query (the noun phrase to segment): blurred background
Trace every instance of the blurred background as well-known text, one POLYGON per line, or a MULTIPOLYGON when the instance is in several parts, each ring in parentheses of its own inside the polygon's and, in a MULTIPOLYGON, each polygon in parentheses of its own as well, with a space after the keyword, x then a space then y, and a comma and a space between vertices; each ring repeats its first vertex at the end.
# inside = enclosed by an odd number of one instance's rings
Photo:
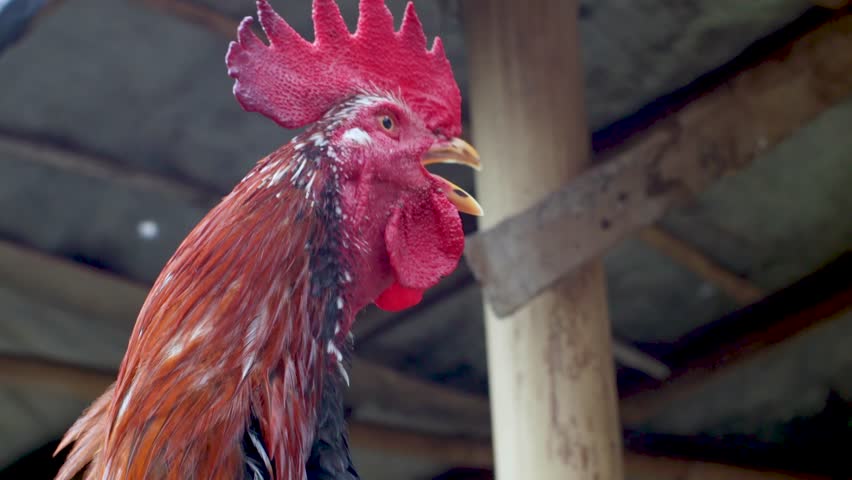
MULTIPOLYGON (((587 0, 580 9, 587 105, 595 168, 623 155, 694 102, 710 102, 748 70, 759 78, 764 68, 775 68, 765 89, 778 91, 773 101, 796 105, 802 113, 781 133, 756 138, 734 173, 714 182, 687 202, 673 206, 651 227, 633 232, 604 256, 627 452, 629 478, 688 478, 671 474, 676 465, 727 465, 728 478, 751 478, 755 471, 784 471, 791 478, 850 478, 849 452, 852 447, 852 91, 852 51, 813 48, 823 31, 851 38, 850 9, 841 1, 777 0, 587 0), (810 91, 824 94, 796 96, 804 77, 810 91)), ((255 13, 251 0, 0 0, 0 478, 51 479, 60 461, 50 456, 70 423, 113 380, 138 311, 153 280, 189 230, 260 158, 293 136, 259 115, 243 112, 233 97, 223 58, 240 18, 255 13)), ((490 478, 488 383, 480 290, 464 265, 411 310, 393 315, 368 308, 355 325, 357 356, 348 404, 357 467, 364 479, 480 479, 490 478)), ((427 33, 442 36, 465 98, 469 88, 463 19, 458 1, 423 1, 416 3, 427 33)), ((306 37, 312 38, 309 0, 272 0, 272 5, 306 37)), ((440 172, 473 193, 473 176, 465 170, 445 169, 440 172)), ((772 117, 773 108, 755 112, 731 103, 726 115, 772 117)), ((340 0, 346 19, 354 28, 357 1, 340 0)), ((720 144, 721 155, 738 156, 743 150, 720 144)), ((388 4, 399 19, 405 3, 393 0, 388 4)), ((475 222, 465 219, 466 233, 475 233, 475 222)))

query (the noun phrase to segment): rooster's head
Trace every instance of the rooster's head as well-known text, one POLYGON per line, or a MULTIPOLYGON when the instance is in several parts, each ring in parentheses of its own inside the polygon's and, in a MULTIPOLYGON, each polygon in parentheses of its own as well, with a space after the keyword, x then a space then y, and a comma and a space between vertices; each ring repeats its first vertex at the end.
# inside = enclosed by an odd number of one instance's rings
POLYGON ((394 31, 393 18, 382 0, 362 0, 357 30, 351 35, 334 0, 314 0, 313 12, 315 40, 308 43, 263 0, 258 0, 258 18, 269 43, 262 42, 252 31, 253 18, 246 18, 239 28, 238 41, 232 43, 227 56, 229 75, 236 79, 234 93, 245 110, 260 112, 286 128, 306 128, 288 145, 295 160, 283 168, 282 176, 304 188, 314 179, 304 172, 315 169, 325 188, 310 183, 306 187, 327 192, 329 185, 339 200, 333 201, 333 221, 337 222, 355 286, 348 296, 358 309, 370 301, 387 310, 398 310, 418 303, 423 291, 454 270, 463 252, 464 239, 459 212, 481 215, 481 208, 471 196, 452 183, 427 171, 425 165, 436 163, 460 163, 479 169, 478 155, 471 146, 457 137, 461 131, 460 93, 440 39, 428 50, 424 33, 412 4, 408 4, 400 30, 394 31))

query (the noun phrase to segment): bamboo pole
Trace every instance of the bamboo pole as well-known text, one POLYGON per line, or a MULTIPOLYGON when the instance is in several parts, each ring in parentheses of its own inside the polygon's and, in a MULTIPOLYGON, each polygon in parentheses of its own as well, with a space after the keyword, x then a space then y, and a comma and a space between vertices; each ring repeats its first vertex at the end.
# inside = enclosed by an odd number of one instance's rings
MULTIPOLYGON (((621 480, 623 471, 613 361, 602 264, 595 260, 571 277, 563 280, 508 317, 498 318, 486 304, 486 325, 496 473, 498 479, 568 480, 573 479, 621 480)), ((590 150, 584 103, 578 32, 578 2, 574 0, 537 0, 529 2, 510 0, 468 0, 464 4, 471 73, 471 102, 473 138, 487 166, 478 177, 477 194, 487 211, 480 228, 487 229, 507 217, 523 211, 562 186, 587 166, 590 150)))

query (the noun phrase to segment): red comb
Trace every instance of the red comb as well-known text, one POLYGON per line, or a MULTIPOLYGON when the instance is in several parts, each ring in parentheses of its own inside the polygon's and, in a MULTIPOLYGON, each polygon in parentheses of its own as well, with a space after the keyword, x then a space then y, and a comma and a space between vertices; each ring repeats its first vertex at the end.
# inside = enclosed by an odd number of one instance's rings
POLYGON ((426 50, 426 38, 412 3, 408 3, 400 31, 394 31, 394 19, 382 0, 361 0, 359 18, 356 33, 350 34, 334 0, 314 0, 313 7, 315 40, 312 44, 303 38, 271 8, 267 0, 257 0, 258 18, 269 41, 268 47, 251 31, 252 17, 245 18, 239 26, 237 41, 231 42, 226 58, 229 76, 235 79, 234 94, 245 110, 259 112, 286 128, 297 128, 316 121, 336 104, 359 92, 381 93, 385 92, 400 96, 423 120, 429 128, 449 136, 457 136, 461 131, 460 94, 440 39, 436 38, 431 50, 426 50))

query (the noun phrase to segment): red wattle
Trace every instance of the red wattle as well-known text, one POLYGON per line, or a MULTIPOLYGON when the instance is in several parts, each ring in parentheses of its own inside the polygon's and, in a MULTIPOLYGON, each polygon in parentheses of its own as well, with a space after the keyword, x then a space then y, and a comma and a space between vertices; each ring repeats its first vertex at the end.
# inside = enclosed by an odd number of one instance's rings
POLYGON ((375 301, 376 306, 381 309, 386 311, 395 312, 400 311, 418 304, 422 300, 423 294, 423 290, 404 288, 395 281, 393 284, 380 294, 380 295, 375 301))
POLYGON ((387 309, 395 308, 400 309, 412 306, 419 302, 425 289, 432 287, 443 277, 449 275, 456 267, 464 249, 464 236, 460 217, 456 208, 441 191, 429 188, 418 198, 407 201, 404 205, 393 212, 385 231, 385 239, 391 266, 395 276, 395 283, 383 293, 375 302, 380 308, 387 309))

